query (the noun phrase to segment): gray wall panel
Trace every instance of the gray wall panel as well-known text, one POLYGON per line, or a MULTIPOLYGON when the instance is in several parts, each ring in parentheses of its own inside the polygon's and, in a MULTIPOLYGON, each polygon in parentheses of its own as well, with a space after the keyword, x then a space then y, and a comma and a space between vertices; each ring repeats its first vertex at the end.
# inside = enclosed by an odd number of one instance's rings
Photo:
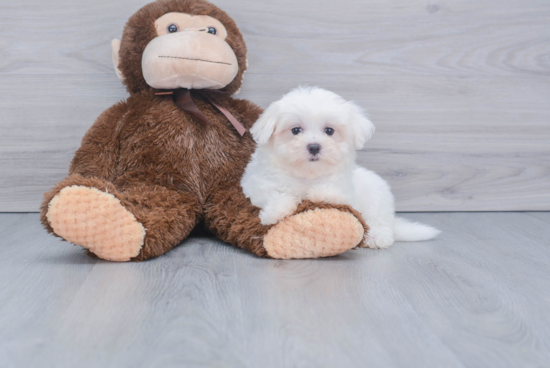
MULTIPOLYGON (((264 107, 297 84, 321 85, 365 106, 377 127, 377 133, 359 157, 360 162, 386 177, 394 189, 399 211, 550 210, 550 4, 546 1, 404 1, 283 1, 273 2, 217 0, 217 4, 235 18, 248 44, 250 65, 240 97, 249 99, 264 107)), ((102 111, 127 95, 113 72, 110 59, 110 39, 120 36, 125 20, 146 1, 129 0, 113 1, 26 0, 16 1, 0 1, 0 211, 36 211, 43 193, 66 174, 69 162, 84 133, 102 111)))

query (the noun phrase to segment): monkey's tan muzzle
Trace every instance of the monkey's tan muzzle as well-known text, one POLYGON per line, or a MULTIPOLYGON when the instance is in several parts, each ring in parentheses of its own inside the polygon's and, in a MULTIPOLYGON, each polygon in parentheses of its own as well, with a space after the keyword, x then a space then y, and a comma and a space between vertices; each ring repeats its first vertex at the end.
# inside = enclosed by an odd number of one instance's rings
POLYGON ((158 37, 149 43, 143 54, 142 61, 142 68, 145 81, 152 87, 158 89, 175 89, 179 88, 196 89, 220 89, 230 84, 238 73, 238 62, 234 52, 224 40, 209 33, 191 30, 170 34, 158 37))

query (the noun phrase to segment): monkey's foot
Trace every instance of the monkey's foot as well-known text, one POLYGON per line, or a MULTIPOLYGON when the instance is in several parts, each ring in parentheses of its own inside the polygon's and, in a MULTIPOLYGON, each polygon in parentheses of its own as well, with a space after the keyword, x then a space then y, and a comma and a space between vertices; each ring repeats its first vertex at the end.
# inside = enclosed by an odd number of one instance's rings
POLYGON ((334 209, 315 209, 286 218, 270 229, 264 238, 264 247, 270 257, 278 259, 294 259, 327 257, 337 255, 355 247, 361 243, 365 231, 359 220, 350 213, 334 209))
POLYGON ((133 214, 126 210, 115 196, 97 189, 83 186, 71 186, 63 189, 51 200, 48 207, 47 218, 52 228, 57 235, 72 243, 83 246, 100 258, 111 261, 128 261, 139 254, 144 242, 145 230, 142 224, 137 221, 133 214))

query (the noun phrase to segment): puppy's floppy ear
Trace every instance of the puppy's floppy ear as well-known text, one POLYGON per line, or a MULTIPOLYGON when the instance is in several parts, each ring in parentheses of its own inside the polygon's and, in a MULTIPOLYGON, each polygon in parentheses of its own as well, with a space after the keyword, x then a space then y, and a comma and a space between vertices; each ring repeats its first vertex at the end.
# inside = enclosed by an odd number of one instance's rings
POLYGON ((352 132, 354 136, 354 140, 355 148, 358 150, 362 149, 365 145, 365 144, 372 136, 374 134, 375 128, 372 122, 367 118, 366 114, 362 108, 352 102, 347 102, 349 113, 348 120, 352 128, 352 132))
POLYGON ((268 107, 254 124, 250 130, 251 133, 255 141, 260 145, 267 144, 270 138, 274 132, 279 119, 279 106, 277 102, 275 102, 268 107))

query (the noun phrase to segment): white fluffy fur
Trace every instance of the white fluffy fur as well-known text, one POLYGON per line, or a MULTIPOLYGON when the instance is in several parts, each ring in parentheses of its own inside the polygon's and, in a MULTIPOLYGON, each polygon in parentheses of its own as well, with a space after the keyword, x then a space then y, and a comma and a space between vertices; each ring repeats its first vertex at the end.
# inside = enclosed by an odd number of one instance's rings
POLYGON ((440 233, 437 229, 395 217, 394 199, 389 186, 379 175, 355 164, 356 150, 361 149, 374 132, 374 126, 365 115, 362 109, 352 102, 348 102, 334 93, 320 88, 305 88, 299 87, 268 107, 250 131, 258 145, 246 170, 241 182, 245 195, 250 198, 253 204, 261 208, 260 217, 262 224, 274 224, 293 213, 303 199, 334 204, 348 204, 360 212, 370 228, 366 241, 368 247, 385 248, 390 246, 396 241, 416 241, 432 239, 440 233), (307 146, 311 144, 319 144, 321 148, 318 154, 311 154, 307 146), (325 128, 334 128, 334 135, 326 134, 325 128), (292 128, 302 128, 298 135, 292 132, 292 128))

